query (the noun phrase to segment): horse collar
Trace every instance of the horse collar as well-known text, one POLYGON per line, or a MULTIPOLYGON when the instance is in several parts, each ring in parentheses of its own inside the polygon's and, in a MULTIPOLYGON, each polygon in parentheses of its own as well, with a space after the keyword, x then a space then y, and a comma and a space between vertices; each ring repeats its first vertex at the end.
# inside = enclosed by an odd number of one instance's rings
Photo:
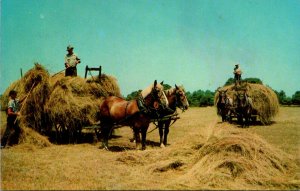
POLYGON ((149 112, 148 111, 147 107, 145 105, 145 101, 143 97, 142 96, 138 96, 140 97, 137 99, 138 110, 139 108, 140 112, 145 113, 149 112))

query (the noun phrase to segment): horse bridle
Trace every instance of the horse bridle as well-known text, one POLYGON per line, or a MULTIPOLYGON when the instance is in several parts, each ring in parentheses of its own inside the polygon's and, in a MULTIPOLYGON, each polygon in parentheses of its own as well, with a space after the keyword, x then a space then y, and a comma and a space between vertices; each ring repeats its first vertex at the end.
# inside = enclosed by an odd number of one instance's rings
MULTIPOLYGON (((163 105, 160 99, 160 96, 158 94, 159 90, 157 90, 154 88, 153 87, 151 93, 150 91, 150 96, 156 101, 158 101, 159 106, 157 110, 156 108, 151 106, 151 103, 150 105, 146 105, 145 102, 145 97, 144 99, 142 95, 140 95, 137 101, 138 102, 138 106, 141 112, 148 114, 151 114, 155 112, 155 113, 158 117, 158 114, 161 107, 163 111, 165 108, 164 103, 163 105)), ((164 94, 163 90, 162 93, 164 94)))
POLYGON ((237 96, 238 102, 238 106, 243 107, 246 105, 247 105, 247 95, 246 94, 242 94, 238 93, 237 96))
MULTIPOLYGON (((182 100, 181 99, 180 91, 175 90, 175 105, 179 108, 180 108, 184 113, 185 109, 183 106, 182 102, 180 101, 181 104, 179 104, 178 100, 182 100)), ((185 95, 184 94, 185 98, 186 99, 187 99, 185 95)))

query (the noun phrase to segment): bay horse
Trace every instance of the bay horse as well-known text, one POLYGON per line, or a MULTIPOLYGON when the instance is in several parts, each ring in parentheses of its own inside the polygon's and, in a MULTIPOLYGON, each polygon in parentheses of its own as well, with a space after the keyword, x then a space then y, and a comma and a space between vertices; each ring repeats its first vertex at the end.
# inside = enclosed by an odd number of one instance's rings
POLYGON ((139 133, 141 132, 142 136, 142 150, 146 149, 146 134, 150 123, 151 117, 157 113, 159 109, 164 109, 162 108, 168 107, 168 101, 164 93, 162 84, 160 84, 155 80, 153 84, 152 84, 141 92, 139 98, 133 100, 127 101, 124 99, 119 97, 113 96, 106 97, 100 106, 99 116, 100 118, 101 131, 103 135, 102 143, 103 149, 109 150, 108 145, 108 141, 111 131, 115 125, 128 126, 132 127, 134 132, 136 143, 136 149, 140 149, 140 137, 139 133))
MULTIPOLYGON (((188 109, 189 105, 188 101, 185 94, 185 91, 182 85, 178 87, 175 83, 175 88, 172 88, 164 91, 167 97, 169 105, 169 109, 163 110, 161 110, 160 117, 162 117, 174 114, 176 111, 177 106, 179 108, 183 111, 188 109)), ((158 125, 160 138, 160 147, 164 148, 167 144, 167 137, 169 132, 169 128, 172 120, 171 118, 161 121, 158 121, 158 125)))
POLYGON ((249 126, 249 124, 251 117, 253 109, 253 104, 252 99, 248 96, 247 95, 246 91, 242 92, 244 93, 237 92, 237 97, 236 95, 237 101, 236 99, 237 104, 236 111, 238 119, 238 122, 242 124, 242 127, 249 126))
POLYGON ((222 122, 228 121, 232 111, 231 110, 232 106, 233 108, 233 102, 232 98, 231 98, 226 94, 227 90, 223 91, 218 90, 219 94, 218 98, 217 105, 218 114, 221 115, 222 119, 222 122))

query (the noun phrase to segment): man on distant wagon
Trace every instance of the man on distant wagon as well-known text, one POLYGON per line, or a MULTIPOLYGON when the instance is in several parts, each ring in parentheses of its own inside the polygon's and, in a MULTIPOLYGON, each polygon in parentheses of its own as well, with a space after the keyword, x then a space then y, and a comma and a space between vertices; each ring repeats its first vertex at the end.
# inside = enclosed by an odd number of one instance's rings
POLYGON ((234 72, 235 85, 240 84, 241 77, 242 71, 239 67, 239 64, 236 64, 234 70, 233 74, 234 72))
POLYGON ((65 76, 72 76, 76 77, 77 75, 77 67, 75 66, 81 62, 79 57, 78 59, 77 55, 73 52, 74 47, 70 45, 67 48, 68 54, 66 54, 65 59, 65 65, 66 69, 65 72, 65 76))
POLYGON ((19 136, 20 132, 20 128, 18 123, 17 118, 20 114, 20 103, 21 102, 25 99, 24 98, 20 101, 16 98, 17 97, 17 93, 15 90, 11 90, 9 93, 9 97, 10 97, 8 104, 7 115, 7 126, 3 136, 1 140, 1 149, 5 147, 7 143, 8 138, 9 138, 12 131, 14 130, 16 136, 19 136))

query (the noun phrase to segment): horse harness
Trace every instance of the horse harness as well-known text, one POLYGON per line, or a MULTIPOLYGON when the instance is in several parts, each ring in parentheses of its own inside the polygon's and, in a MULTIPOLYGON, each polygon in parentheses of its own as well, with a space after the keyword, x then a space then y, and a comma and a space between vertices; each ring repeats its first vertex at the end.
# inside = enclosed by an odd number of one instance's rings
MULTIPOLYGON (((137 114, 137 113, 130 115, 127 114, 127 110, 129 105, 132 101, 136 101, 139 111, 138 113, 141 113, 150 116, 150 118, 154 118, 153 117, 158 119, 159 117, 159 110, 156 109, 152 107, 148 106, 146 106, 145 101, 145 100, 140 94, 138 98, 138 99, 130 101, 127 102, 125 109, 125 117, 124 119, 117 122, 116 121, 116 125, 126 121, 127 120, 133 116, 137 114)), ((154 97, 153 93, 150 95, 154 97)))
MULTIPOLYGON (((158 127, 159 129, 158 122, 162 121, 173 120, 173 122, 168 126, 170 127, 181 117, 178 117, 178 112, 177 114, 176 106, 177 108, 179 104, 178 99, 180 99, 180 95, 176 92, 175 93, 175 110, 174 110, 169 107, 167 107, 167 110, 172 114, 164 116, 161 118, 157 118, 156 120, 152 121, 153 123, 156 127, 147 133, 150 133, 157 129, 158 127)), ((184 108, 180 108, 182 111, 183 113, 185 110, 184 108)))

